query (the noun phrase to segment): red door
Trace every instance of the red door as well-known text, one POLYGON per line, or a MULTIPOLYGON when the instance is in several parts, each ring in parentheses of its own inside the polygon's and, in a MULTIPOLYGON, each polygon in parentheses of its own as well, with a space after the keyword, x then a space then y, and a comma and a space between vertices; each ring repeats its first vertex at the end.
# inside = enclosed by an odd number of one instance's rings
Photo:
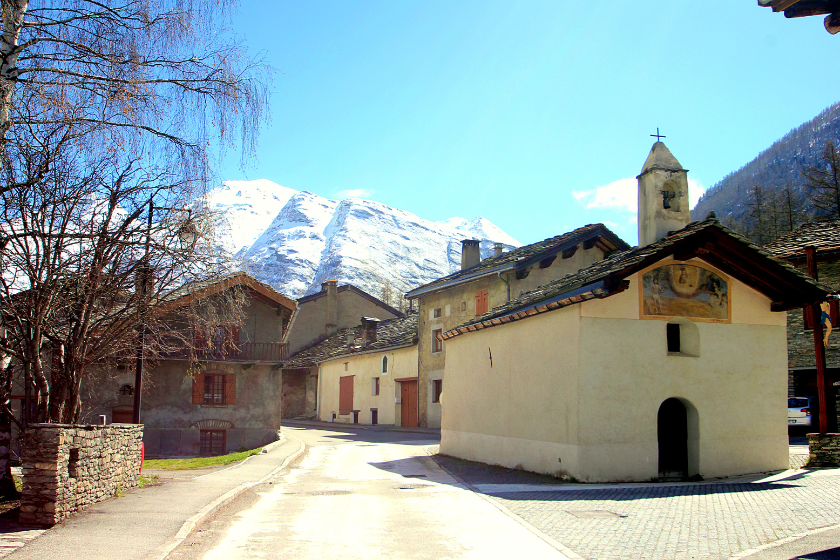
POLYGON ((418 406, 418 388, 416 379, 411 381, 401 381, 401 427, 417 427, 418 406))

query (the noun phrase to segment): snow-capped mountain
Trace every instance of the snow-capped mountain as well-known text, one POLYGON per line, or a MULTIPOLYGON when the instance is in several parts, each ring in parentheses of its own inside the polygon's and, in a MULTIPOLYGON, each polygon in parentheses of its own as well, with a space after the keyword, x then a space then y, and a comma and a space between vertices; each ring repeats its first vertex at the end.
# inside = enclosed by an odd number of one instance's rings
POLYGON ((350 283, 377 297, 387 281, 395 292, 404 292, 460 269, 461 239, 481 239, 482 259, 493 254, 493 242, 502 242, 508 250, 522 245, 481 215, 472 221, 457 217, 438 222, 429 221, 410 213, 373 201, 360 199, 332 200, 304 191, 296 191, 262 179, 254 181, 228 181, 208 194, 208 204, 222 216, 217 231, 219 245, 245 259, 248 272, 293 299, 321 290, 321 282, 335 278, 341 284, 350 283))

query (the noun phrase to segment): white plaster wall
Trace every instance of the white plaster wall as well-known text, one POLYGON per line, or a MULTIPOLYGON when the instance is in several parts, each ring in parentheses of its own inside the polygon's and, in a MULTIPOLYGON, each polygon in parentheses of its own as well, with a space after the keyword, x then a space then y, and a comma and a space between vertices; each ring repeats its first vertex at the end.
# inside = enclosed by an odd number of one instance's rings
POLYGON ((556 473, 574 467, 575 451, 567 445, 576 443, 578 408, 577 387, 579 306, 574 306, 499 327, 492 328, 450 339, 442 399, 443 406, 441 452, 466 459, 542 472, 556 473))
POLYGON ((389 351, 341 357, 321 364, 320 421, 330 421, 334 411, 337 423, 353 423, 353 415, 339 415, 339 377, 354 375, 354 410, 359 410, 359 424, 371 424, 370 408, 378 408, 378 424, 399 424, 400 408, 396 402, 401 386, 393 380, 397 379, 417 376, 417 345, 389 351), (380 388, 379 395, 372 395, 372 380, 375 376, 380 378, 380 388), (388 373, 382 373, 382 357, 388 355, 388 373))
POLYGON ((733 279, 730 284, 733 323, 694 322, 700 339, 699 357, 667 354, 665 320, 639 320, 638 276, 632 276, 629 290, 602 300, 594 300, 508 324, 458 336, 447 341, 446 381, 444 385, 441 452, 462 458, 552 474, 568 474, 587 481, 647 480, 658 475, 657 413, 662 402, 674 396, 688 403, 690 421, 698 436, 689 438, 690 474, 715 477, 787 468, 787 431, 785 398, 787 394, 786 314, 771 312, 769 299, 733 279), (493 355, 493 368, 489 367, 489 350, 493 355))

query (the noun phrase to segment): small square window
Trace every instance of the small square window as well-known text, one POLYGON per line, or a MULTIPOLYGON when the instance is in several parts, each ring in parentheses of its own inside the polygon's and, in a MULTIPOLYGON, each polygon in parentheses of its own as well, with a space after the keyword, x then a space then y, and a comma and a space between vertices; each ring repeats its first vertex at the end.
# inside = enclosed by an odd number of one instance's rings
POLYGON ((438 379, 433 381, 433 398, 432 403, 439 403, 442 392, 442 379, 438 379))
POLYGON ((442 334, 442 329, 437 329, 432 332, 432 352, 434 353, 441 352, 443 343, 441 339, 437 338, 442 334))
POLYGON ((433 316, 434 318, 438 318, 441 317, 442 311, 442 309, 440 308, 435 308, 433 312, 433 316))

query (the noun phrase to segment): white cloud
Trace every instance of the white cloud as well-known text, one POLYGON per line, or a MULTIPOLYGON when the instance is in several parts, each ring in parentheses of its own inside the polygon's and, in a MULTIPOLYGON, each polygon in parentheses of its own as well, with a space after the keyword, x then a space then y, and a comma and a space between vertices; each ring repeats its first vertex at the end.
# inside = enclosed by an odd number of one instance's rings
POLYGON ((376 191, 369 189, 350 189, 336 192, 334 195, 340 199, 355 198, 369 198, 376 191))
MULTIPOLYGON (((606 185, 589 190, 573 191, 572 196, 588 209, 609 209, 637 213, 638 193, 638 184, 636 178, 624 178, 612 182, 606 185)), ((688 180, 690 207, 694 207, 706 188, 689 176, 688 180)))
POLYGON ((615 209, 631 212, 636 212, 637 208, 637 194, 638 186, 635 178, 625 178, 591 190, 579 191, 573 191, 572 195, 579 202, 589 209, 594 208, 615 209))

